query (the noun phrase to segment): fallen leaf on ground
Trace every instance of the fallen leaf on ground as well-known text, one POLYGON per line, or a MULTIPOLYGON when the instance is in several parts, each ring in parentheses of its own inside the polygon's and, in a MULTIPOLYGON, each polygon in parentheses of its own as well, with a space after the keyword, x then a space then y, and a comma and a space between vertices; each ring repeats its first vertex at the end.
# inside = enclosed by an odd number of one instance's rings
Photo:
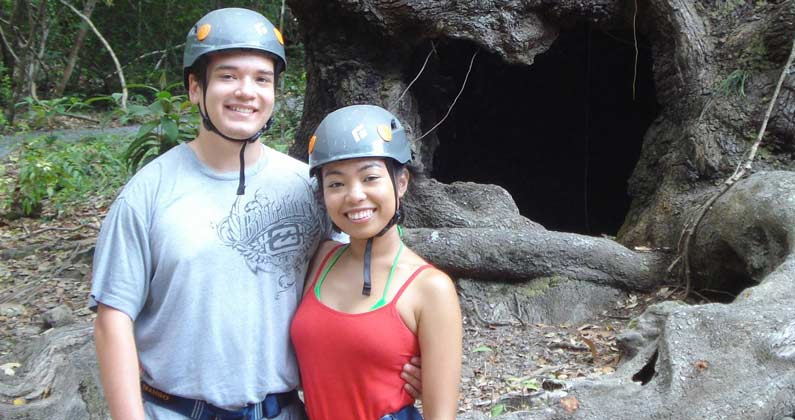
POLYGON ((4 374, 9 376, 13 376, 15 375, 15 371, 14 369, 21 367, 21 363, 12 362, 11 363, 7 363, 2 365, 0 365, 0 370, 4 371, 4 374))
POLYGON ((564 409, 568 413, 572 413, 579 409, 579 403, 575 396, 571 396, 561 398, 560 403, 564 409))
POLYGON ((700 372, 702 372, 707 369, 709 368, 709 362, 705 360, 699 360, 694 363, 695 368, 700 372))

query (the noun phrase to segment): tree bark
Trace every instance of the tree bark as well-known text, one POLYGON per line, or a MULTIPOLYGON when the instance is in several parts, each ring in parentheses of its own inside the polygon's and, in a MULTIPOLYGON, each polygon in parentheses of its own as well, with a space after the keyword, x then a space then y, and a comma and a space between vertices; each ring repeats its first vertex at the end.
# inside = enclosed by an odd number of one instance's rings
POLYGON ((127 109, 127 104, 128 92, 123 71, 119 62, 113 50, 107 41, 102 35, 90 19, 64 0, 58 0, 63 4, 69 8, 82 19, 86 22, 105 47, 111 56, 114 63, 117 69, 122 91, 121 103, 120 105, 122 109, 127 109))
POLYGON ((559 276, 627 290, 649 290, 660 285, 664 278, 666 255, 649 252, 635 252, 607 239, 550 231, 508 230, 489 228, 476 229, 468 228, 443 228, 439 229, 407 229, 404 235, 405 242, 415 251, 452 276, 512 282, 542 277, 559 276))
POLYGON ((13 90, 11 100, 12 105, 9 109, 8 121, 13 122, 15 117, 16 109, 13 105, 19 102, 29 91, 29 84, 25 82, 26 70, 28 65, 29 53, 28 48, 30 41, 29 37, 26 41, 23 37, 22 30, 31 24, 30 11, 31 6, 29 2, 22 0, 17 0, 9 26, 12 28, 10 45, 17 51, 17 56, 10 68, 12 79, 13 90))
MULTIPOLYGON (((62 96, 68 82, 71 77, 73 71, 84 40, 88 30, 88 26, 81 26, 72 49, 69 55, 62 79, 56 89, 55 94, 56 98, 62 96)), ((96 4, 96 0, 88 0, 84 8, 83 13, 86 17, 90 19, 96 4)))
POLYGON ((36 80, 39 70, 39 63, 42 62, 46 48, 47 41, 49 37, 51 25, 50 24, 50 17, 47 12, 46 1, 42 1, 39 11, 39 17, 37 26, 41 28, 41 32, 38 51, 35 52, 35 59, 30 64, 30 72, 29 76, 31 97, 38 101, 37 85, 36 80))

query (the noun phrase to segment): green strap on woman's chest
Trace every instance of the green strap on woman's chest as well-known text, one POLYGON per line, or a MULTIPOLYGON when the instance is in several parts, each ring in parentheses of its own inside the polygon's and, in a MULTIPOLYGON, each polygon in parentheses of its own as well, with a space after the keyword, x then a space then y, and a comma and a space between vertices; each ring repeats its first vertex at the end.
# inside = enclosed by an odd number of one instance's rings
MULTIPOLYGON (((314 288, 314 293, 319 302, 321 296, 320 292, 322 285, 330 271, 337 262, 343 253, 349 248, 348 243, 337 250, 328 264, 324 269, 314 288)), ((400 256, 404 247, 402 240, 400 246, 392 264, 381 298, 369 308, 369 311, 374 310, 386 305, 386 297, 400 256)))

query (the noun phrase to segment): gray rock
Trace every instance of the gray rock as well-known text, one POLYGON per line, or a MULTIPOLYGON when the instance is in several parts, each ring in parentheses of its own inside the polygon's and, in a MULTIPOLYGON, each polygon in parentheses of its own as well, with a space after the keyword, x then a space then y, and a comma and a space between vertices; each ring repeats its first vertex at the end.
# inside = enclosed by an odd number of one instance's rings
POLYGON ((65 305, 60 305, 45 312, 43 316, 43 321, 46 327, 53 328, 64 326, 73 323, 75 319, 71 309, 65 305))
POLYGON ((70 420, 77 419, 109 419, 110 415, 102 394, 92 335, 92 323, 75 323, 64 327, 55 328, 27 343, 15 355, 15 360, 21 361, 24 368, 19 370, 14 377, 6 376, 0 384, 0 418, 7 420, 56 419, 70 420), (20 398, 28 402, 24 405, 14 406, 5 402, 20 398))
POLYGON ((24 305, 18 303, 10 302, 8 303, 4 303, 0 304, 0 316, 11 317, 15 317, 27 314, 27 310, 24 305))
POLYGON ((511 284, 460 279, 457 284, 462 296, 462 306, 469 319, 492 324, 523 322, 530 325, 538 323, 549 324, 579 323, 613 307, 620 296, 625 296, 625 292, 612 287, 579 280, 573 280, 562 277, 545 277, 511 284))

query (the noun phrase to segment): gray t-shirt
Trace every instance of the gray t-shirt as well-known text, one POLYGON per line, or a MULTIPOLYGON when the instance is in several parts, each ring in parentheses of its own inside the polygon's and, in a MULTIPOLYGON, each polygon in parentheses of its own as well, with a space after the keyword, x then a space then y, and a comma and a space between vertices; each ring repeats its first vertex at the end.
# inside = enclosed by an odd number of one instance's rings
POLYGON ((203 164, 186 143, 155 159, 132 178, 111 207, 102 226, 95 251, 90 307, 95 308, 98 302, 122 311, 134 321, 134 333, 144 380, 152 386, 175 395, 203 400, 227 409, 262 400, 268 393, 289 391, 299 384, 299 374, 289 335, 289 325, 299 301, 309 260, 320 242, 329 236, 330 224, 318 197, 315 183, 308 176, 308 165, 263 146, 263 157, 246 171, 246 195, 237 197, 238 172, 218 174, 203 164))

